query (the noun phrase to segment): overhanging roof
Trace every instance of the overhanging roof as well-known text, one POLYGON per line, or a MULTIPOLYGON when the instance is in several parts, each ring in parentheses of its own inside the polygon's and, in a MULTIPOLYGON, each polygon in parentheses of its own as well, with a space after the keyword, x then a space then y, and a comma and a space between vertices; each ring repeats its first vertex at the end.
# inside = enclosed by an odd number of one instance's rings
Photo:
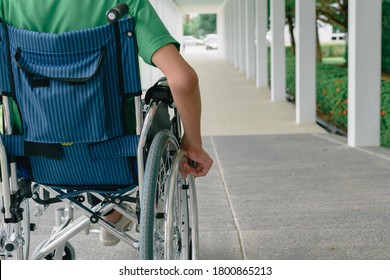
POLYGON ((182 12, 183 14, 196 13, 217 13, 223 6, 226 1, 227 0, 173 0, 182 12))

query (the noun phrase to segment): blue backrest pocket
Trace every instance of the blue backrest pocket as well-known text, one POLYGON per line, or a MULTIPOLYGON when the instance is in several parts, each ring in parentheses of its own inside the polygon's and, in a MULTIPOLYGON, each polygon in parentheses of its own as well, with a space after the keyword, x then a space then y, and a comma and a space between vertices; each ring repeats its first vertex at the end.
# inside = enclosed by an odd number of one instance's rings
POLYGON ((105 48, 85 50, 79 52, 61 53, 40 52, 19 48, 12 54, 15 61, 15 83, 17 98, 24 121, 24 133, 26 141, 49 143, 62 143, 67 142, 82 143, 102 141, 108 139, 105 113, 105 92, 106 86, 102 77, 103 72, 101 66, 105 60, 105 48))

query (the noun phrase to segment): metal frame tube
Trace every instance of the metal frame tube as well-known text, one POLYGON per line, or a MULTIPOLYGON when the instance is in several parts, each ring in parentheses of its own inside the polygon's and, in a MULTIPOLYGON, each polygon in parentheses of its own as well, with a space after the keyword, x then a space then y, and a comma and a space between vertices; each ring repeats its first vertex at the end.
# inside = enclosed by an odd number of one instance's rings
POLYGON ((136 96, 135 98, 134 96, 135 105, 136 123, 136 134, 139 135, 140 135, 142 129, 143 119, 142 107, 141 96, 136 96))
POLYGON ((144 153, 143 155, 144 150, 143 149, 146 144, 148 134, 157 109, 157 104, 153 102, 152 102, 150 106, 149 110, 145 118, 144 125, 143 125, 138 146, 137 155, 138 173, 139 187, 139 191, 140 199, 142 202, 142 193, 144 174, 144 153))
MULTIPOLYGON (((47 243, 41 248, 33 258, 35 259, 39 259, 64 245, 67 241, 86 228, 91 224, 89 217, 91 214, 88 210, 76 204, 71 204, 76 208, 84 215, 80 217, 71 223, 70 219, 66 219, 63 223, 57 230, 49 239, 47 243)), ((119 238, 127 244, 136 248, 135 244, 138 240, 130 235, 123 232, 117 230, 110 224, 103 219, 99 219, 97 224, 98 224, 104 228, 110 230, 112 234, 119 238)), ((136 221, 136 217, 132 217, 128 214, 122 208, 117 205, 113 204, 107 204, 102 206, 99 204, 92 208, 92 211, 98 211, 102 213, 106 213, 111 210, 114 209, 120 212, 127 217, 136 221)), ((59 193, 52 189, 42 185, 39 186, 47 190, 54 195, 58 195, 59 193)), ((127 193, 130 194, 134 193, 134 190, 132 190, 127 193)), ((94 195, 99 196, 98 193, 94 195)))
POLYGON ((10 211, 10 203, 11 203, 10 199, 11 195, 10 186, 9 175, 8 164, 8 160, 5 148, 2 142, 1 141, 0 150, 1 171, 2 173, 2 194, 3 198, 4 214, 5 219, 9 219, 12 217, 10 211))
MULTIPOLYGON (((4 211, 4 219, 11 219, 12 217, 10 212, 11 200, 11 195, 15 194, 19 189, 17 179, 16 163, 9 163, 7 154, 3 143, 1 143, 0 148, 0 160, 1 164, 2 184, 2 191, 4 211)), ((15 255, 17 259, 25 259, 24 255, 24 251, 29 252, 23 249, 24 240, 22 240, 21 227, 20 222, 9 224, 8 239, 14 239, 16 243, 15 255)), ((12 134, 12 126, 10 110, 10 104, 9 97, 4 96, 2 97, 3 105, 4 130, 3 133, 7 135, 12 134)), ((25 235, 29 238, 29 232, 25 235)), ((26 232, 30 229, 29 228, 25 228, 26 232)), ((29 240, 27 240, 26 244, 29 245, 29 240)))
MULTIPOLYGON (((2 173, 2 188, 3 202, 5 210, 4 217, 9 220, 12 216, 9 210, 10 210, 11 189, 13 189, 11 185, 12 181, 10 183, 10 176, 13 172, 13 168, 10 167, 8 160, 7 154, 3 143, 1 143, 0 148, 1 171, 2 173)), ((10 111, 9 97, 3 96, 3 113, 4 121, 3 119, 4 127, 4 134, 11 134, 12 132, 11 120, 10 111)))

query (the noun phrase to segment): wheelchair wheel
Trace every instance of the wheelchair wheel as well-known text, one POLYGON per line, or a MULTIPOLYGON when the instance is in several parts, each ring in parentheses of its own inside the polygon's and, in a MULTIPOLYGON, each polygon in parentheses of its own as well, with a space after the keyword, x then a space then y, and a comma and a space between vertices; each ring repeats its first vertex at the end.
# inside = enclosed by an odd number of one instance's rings
POLYGON ((183 179, 178 171, 172 169, 175 161, 177 161, 178 149, 178 144, 174 135, 168 130, 163 130, 156 135, 152 143, 146 163, 141 208, 141 222, 139 251, 141 259, 191 259, 191 235, 188 196, 188 190, 183 179))
MULTIPOLYGON (((68 242, 66 242, 63 251, 61 260, 74 260, 76 259, 76 255, 74 247, 68 242)), ((46 245, 47 241, 48 240, 44 240, 37 246, 32 255, 34 260, 36 257, 40 250, 46 245)), ((44 260, 54 260, 55 258, 55 251, 52 252, 37 259, 44 260)))

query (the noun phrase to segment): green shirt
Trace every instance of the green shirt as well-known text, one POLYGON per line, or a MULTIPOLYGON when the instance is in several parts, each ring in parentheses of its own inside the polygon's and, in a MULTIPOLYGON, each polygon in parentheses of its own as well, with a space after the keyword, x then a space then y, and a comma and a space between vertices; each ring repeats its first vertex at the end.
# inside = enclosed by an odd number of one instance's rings
MULTIPOLYGON (((124 0, 0 0, 0 20, 16 27, 34 31, 59 34, 65 32, 90 28, 107 24, 106 16, 106 11, 124 0)), ((153 65, 151 60, 153 53, 163 46, 172 43, 179 49, 180 45, 170 34, 148 0, 125 0, 129 7, 129 15, 135 18, 136 25, 135 30, 137 41, 139 54, 147 64, 153 65)), ((128 99, 126 109, 126 124, 128 132, 134 132, 135 128, 134 111, 133 99, 128 99)), ((17 134, 22 132, 22 124, 18 116, 16 104, 12 102, 12 122, 17 134)))
MULTIPOLYGON (((105 15, 106 11, 120 2, 125 2, 122 0, 0 0, 0 20, 17 27, 35 31, 51 33, 60 33, 94 27, 107 24, 105 15)), ((148 0, 125 0, 129 6, 129 14, 135 18, 136 24, 135 29, 139 53, 145 62, 152 65, 151 58, 155 51, 167 44, 172 43, 179 49, 179 44, 170 34, 148 0)))

